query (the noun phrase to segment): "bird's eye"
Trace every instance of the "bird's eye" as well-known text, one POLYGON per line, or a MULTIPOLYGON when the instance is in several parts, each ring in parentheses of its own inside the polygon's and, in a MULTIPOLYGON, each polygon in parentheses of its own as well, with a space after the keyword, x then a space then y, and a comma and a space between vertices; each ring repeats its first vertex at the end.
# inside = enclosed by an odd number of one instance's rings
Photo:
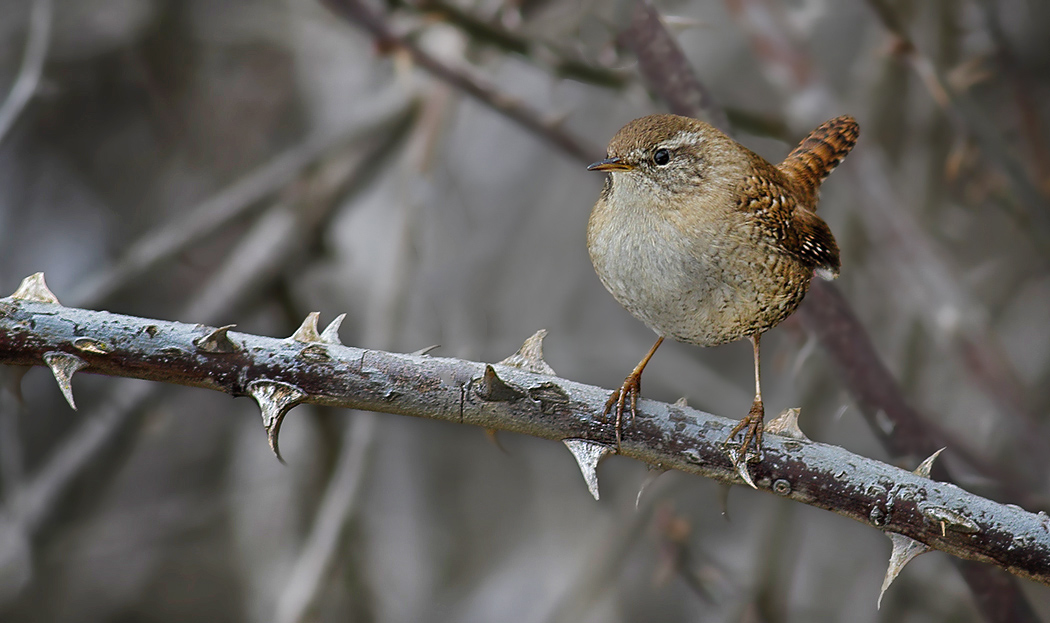
POLYGON ((669 150, 662 148, 655 151, 653 155, 653 161, 659 166, 667 165, 670 161, 671 157, 669 150))

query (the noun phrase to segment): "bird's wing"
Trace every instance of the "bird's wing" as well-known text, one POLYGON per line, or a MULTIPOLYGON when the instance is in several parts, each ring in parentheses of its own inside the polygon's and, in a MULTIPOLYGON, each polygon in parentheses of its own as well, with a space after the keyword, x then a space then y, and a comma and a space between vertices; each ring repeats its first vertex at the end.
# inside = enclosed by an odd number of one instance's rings
POLYGON ((805 264, 814 267, 824 278, 834 278, 838 276, 840 265, 840 254, 838 246, 828 225, 815 213, 803 208, 795 208, 791 219, 787 221, 784 230, 784 247, 787 251, 805 264))
POLYGON ((799 204, 782 174, 769 164, 762 161, 755 164, 752 169, 754 173, 745 181, 737 207, 757 224, 756 230, 769 240, 770 246, 790 255, 802 263, 824 273, 828 277, 837 277, 840 266, 839 249, 828 226, 815 212, 799 204))

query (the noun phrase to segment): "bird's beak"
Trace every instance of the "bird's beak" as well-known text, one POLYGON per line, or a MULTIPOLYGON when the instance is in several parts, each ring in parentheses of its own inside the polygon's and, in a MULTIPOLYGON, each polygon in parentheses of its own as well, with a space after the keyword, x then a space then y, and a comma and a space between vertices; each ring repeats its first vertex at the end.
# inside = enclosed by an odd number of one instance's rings
POLYGON ((634 169, 635 167, 622 161, 622 159, 618 157, 612 157, 593 163, 587 167, 587 171, 625 171, 634 169))

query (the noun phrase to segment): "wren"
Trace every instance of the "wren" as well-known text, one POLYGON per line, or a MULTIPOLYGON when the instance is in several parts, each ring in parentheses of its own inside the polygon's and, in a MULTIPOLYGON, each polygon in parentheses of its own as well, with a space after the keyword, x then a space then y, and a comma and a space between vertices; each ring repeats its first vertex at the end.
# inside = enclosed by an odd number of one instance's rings
POLYGON ((600 196, 589 217, 587 244, 592 263, 602 283, 618 302, 659 336, 654 345, 605 404, 605 416, 615 413, 616 444, 619 448, 624 416, 634 417, 643 369, 665 338, 708 347, 748 337, 753 344, 756 394, 750 410, 729 435, 726 444, 745 430, 737 458, 743 463, 751 443, 760 455, 764 415, 760 378, 760 336, 797 310, 814 275, 834 279, 840 268, 839 249, 827 224, 816 214, 819 186, 855 145, 860 130, 854 118, 845 115, 826 122, 804 139, 778 166, 772 164, 707 123, 682 116, 661 114, 633 120, 617 132, 608 146, 607 158, 589 165, 588 170, 609 172, 600 196))

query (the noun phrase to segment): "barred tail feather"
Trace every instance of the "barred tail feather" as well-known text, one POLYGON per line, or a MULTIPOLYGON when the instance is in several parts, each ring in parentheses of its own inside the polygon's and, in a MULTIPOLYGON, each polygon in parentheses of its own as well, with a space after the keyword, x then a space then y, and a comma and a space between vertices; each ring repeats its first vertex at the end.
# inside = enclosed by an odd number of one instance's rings
POLYGON ((859 134, 859 126, 852 116, 841 116, 826 122, 809 134, 787 157, 778 168, 795 181, 801 189, 814 201, 820 185, 837 165, 841 162, 856 144, 859 134))

